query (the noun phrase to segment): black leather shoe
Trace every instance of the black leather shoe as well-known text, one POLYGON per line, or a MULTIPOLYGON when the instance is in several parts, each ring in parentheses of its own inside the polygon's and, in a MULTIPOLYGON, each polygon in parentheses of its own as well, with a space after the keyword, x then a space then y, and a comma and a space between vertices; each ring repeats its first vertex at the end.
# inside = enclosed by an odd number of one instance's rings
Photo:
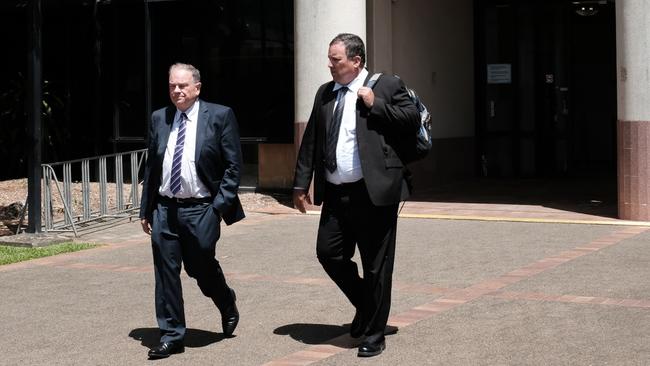
POLYGON ((350 326, 350 336, 354 338, 358 338, 362 336, 364 334, 366 326, 365 323, 362 318, 361 311, 357 310, 350 326))
POLYGON ((236 306, 236 296, 234 290, 230 289, 233 300, 232 304, 224 309, 221 313, 222 319, 222 327, 224 335, 228 337, 232 336, 232 335, 238 324, 239 318, 239 314, 238 310, 236 306))
POLYGON ((365 341, 359 346, 358 351, 358 357, 370 357, 378 355, 383 352, 386 347, 384 338, 377 342, 371 342, 365 341))
POLYGON ((148 355, 150 359, 157 359, 166 358, 173 354, 182 353, 184 352, 184 345, 179 342, 164 342, 149 350, 148 355))

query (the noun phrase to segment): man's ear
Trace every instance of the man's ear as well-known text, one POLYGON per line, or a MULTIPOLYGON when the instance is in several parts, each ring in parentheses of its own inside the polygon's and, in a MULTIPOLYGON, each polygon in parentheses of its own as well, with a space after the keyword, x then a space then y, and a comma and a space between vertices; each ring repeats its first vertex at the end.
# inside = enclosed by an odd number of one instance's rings
POLYGON ((361 63, 361 57, 357 55, 358 56, 354 56, 352 59, 354 63, 354 66, 359 68, 360 69, 362 68, 361 63))

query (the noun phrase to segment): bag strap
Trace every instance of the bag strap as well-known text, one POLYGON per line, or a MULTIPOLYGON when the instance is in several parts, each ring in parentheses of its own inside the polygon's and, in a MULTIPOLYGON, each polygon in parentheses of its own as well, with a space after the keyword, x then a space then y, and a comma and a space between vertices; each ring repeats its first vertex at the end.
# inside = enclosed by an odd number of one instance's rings
POLYGON ((378 80, 382 75, 382 73, 374 73, 371 78, 367 81, 366 86, 367 87, 372 89, 378 80))

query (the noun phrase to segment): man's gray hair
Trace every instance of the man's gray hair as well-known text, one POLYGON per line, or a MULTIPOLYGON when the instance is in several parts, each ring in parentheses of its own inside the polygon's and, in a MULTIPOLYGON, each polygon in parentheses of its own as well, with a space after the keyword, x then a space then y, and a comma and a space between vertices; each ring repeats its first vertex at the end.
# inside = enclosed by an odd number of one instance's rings
POLYGON ((194 83, 199 83, 201 80, 200 71, 192 65, 190 64, 180 63, 176 63, 172 65, 171 65, 169 69, 169 74, 171 74, 172 70, 175 69, 180 69, 188 71, 192 74, 192 76, 194 83))
POLYGON ((360 37, 354 34, 348 33, 340 33, 329 43, 330 47, 336 43, 342 42, 345 46, 347 59, 350 59, 356 56, 360 56, 361 60, 361 67, 365 66, 366 58, 365 47, 364 43, 360 37))

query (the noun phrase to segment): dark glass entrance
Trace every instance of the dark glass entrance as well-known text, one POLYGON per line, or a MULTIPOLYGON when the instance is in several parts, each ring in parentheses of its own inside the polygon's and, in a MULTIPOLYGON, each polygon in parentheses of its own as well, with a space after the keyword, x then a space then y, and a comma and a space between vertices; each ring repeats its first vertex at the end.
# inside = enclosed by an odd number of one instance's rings
POLYGON ((613 1, 525 0, 476 0, 477 24, 477 146, 480 176, 494 178, 602 177, 615 183, 616 171, 616 64, 615 13, 613 1))
POLYGON ((152 103, 155 108, 169 104, 166 75, 169 65, 179 61, 193 64, 201 70, 203 84, 201 98, 230 106, 234 109, 240 124, 240 134, 245 142, 293 142, 293 2, 289 0, 209 0, 186 1, 149 1, 147 5, 150 19, 152 91, 152 103))
MULTIPOLYGON (((167 69, 174 62, 191 63, 201 70, 203 84, 201 97, 209 101, 227 105, 233 108, 238 119, 247 171, 256 172, 258 143, 293 143, 293 1, 287 0, 42 0, 42 58, 44 86, 43 107, 43 163, 143 148, 150 112, 169 104, 167 92, 167 69)), ((26 13, 27 0, 9 0, 0 3, 0 19, 7 30, 0 38, 6 50, 1 62, 0 105, 0 153, 3 157, 0 179, 25 176, 26 166, 24 145, 26 120, 24 104, 28 25, 26 13)))

